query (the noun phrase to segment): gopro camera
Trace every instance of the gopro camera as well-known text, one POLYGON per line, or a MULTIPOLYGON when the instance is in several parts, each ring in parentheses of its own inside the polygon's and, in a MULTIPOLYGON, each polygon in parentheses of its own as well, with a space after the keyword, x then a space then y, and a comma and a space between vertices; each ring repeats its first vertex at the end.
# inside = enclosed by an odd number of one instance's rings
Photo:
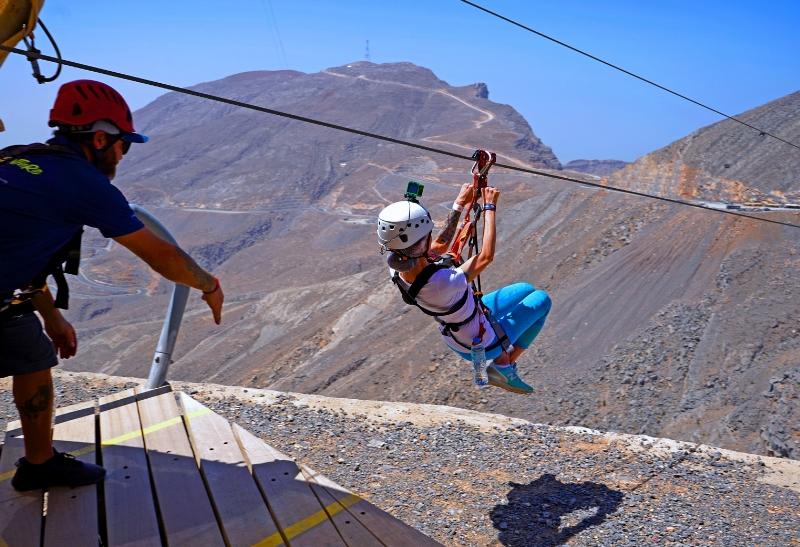
POLYGON ((418 199, 422 196, 424 188, 424 184, 414 181, 409 181, 407 187, 406 192, 404 197, 408 200, 414 202, 418 202, 418 199))

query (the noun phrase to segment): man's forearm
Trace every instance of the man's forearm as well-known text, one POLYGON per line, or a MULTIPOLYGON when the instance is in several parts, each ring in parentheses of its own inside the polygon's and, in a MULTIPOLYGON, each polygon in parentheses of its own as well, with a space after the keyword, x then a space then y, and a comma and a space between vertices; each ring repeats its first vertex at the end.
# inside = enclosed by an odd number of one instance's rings
POLYGON ((214 290, 216 283, 215 277, 198 265, 195 260, 190 257, 186 252, 179 248, 177 249, 182 258, 185 272, 189 282, 183 281, 182 283, 203 291, 208 292, 214 290))
POLYGON ((114 238, 118 242, 143 260, 158 273, 171 281, 182 284, 207 292, 213 291, 216 286, 216 279, 209 273, 202 268, 186 253, 176 245, 166 241, 155 234, 149 228, 144 227, 132 233, 114 238))
POLYGON ((207 292, 214 290, 216 283, 215 277, 201 267, 183 250, 176 246, 174 246, 173 255, 169 260, 158 261, 150 264, 155 270, 166 278, 176 283, 186 285, 207 292))
POLYGON ((45 285, 44 289, 34 295, 31 299, 32 304, 38 313, 47 321, 60 313, 55 307, 54 299, 49 291, 49 288, 45 285))

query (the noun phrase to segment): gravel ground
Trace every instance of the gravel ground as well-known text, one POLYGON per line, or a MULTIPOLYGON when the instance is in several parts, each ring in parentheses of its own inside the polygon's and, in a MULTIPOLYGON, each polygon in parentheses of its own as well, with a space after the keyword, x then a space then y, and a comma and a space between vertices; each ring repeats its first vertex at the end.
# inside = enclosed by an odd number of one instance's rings
MULTIPOLYGON (((684 443, 674 443, 674 450, 660 450, 660 441, 645 437, 608 437, 591 432, 537 425, 513 419, 443 407, 404 404, 405 415, 398 405, 303 396, 219 386, 175 383, 180 388, 230 420, 239 423, 280 450, 305 463, 446 545, 725 545, 800 546, 800 466, 797 462, 758 457, 741 458, 725 451, 684 443)), ((56 389, 60 407, 135 385, 127 379, 57 372, 56 389)), ((0 418, 16 419, 7 380, 0 395, 0 418)))

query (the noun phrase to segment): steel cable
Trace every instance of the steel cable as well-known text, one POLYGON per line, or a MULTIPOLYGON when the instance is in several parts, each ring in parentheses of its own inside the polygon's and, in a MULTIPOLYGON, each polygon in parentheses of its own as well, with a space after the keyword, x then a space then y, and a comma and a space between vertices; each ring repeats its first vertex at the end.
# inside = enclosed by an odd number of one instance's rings
POLYGON ((742 120, 692 98, 671 89, 596 56, 523 24, 469 0, 459 0, 461 2, 511 24, 548 40, 605 65, 687 101, 758 132, 762 136, 768 136, 795 148, 800 149, 799 145, 750 124, 742 120))
MULTIPOLYGON (((277 110, 161 82, 61 58, 57 59, 46 55, 40 55, 39 59, 61 64, 75 68, 137 83, 260 112, 363 136, 455 158, 473 162, 472 156, 460 154, 375 133, 277 110)), ((538 170, 495 162, 495 166, 513 171, 590 186, 610 191, 642 197, 700 209, 707 211, 741 217, 746 219, 800 229, 800 225, 788 222, 757 217, 730 210, 711 208, 703 205, 628 189, 610 186, 585 180, 538 170)), ((26 52, 19 49, 0 45, 0 49, 26 57, 26 52)))

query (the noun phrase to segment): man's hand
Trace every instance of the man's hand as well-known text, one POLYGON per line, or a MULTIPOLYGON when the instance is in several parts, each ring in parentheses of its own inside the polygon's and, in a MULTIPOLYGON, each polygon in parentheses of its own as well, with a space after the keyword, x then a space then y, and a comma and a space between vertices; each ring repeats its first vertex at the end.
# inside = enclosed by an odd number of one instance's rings
POLYGON ((216 278, 202 268, 187 254, 179 247, 162 239, 146 227, 130 234, 113 238, 118 242, 130 250, 166 279, 203 291, 203 300, 210 306, 216 325, 221 323, 221 312, 224 296, 216 278))
POLYGON ((472 182, 463 184, 455 201, 455 203, 463 208, 467 206, 471 203, 474 193, 472 182))
POLYGON ((210 292, 204 292, 202 298, 207 304, 211 310, 214 318, 215 323, 219 325, 221 321, 222 306, 224 301, 224 296, 223 291, 218 279, 215 278, 215 288, 210 292))
POLYGON ((77 351, 77 339, 75 331, 71 324, 57 311, 44 318, 44 330, 54 344, 57 353, 62 359, 67 359, 75 355, 77 351))
POLYGON ((32 296, 32 303, 44 322, 44 330, 54 344, 57 353, 62 358, 67 359, 75 355, 77 351, 77 339, 75 331, 71 324, 64 318, 54 304, 54 300, 46 284, 41 290, 32 296))

